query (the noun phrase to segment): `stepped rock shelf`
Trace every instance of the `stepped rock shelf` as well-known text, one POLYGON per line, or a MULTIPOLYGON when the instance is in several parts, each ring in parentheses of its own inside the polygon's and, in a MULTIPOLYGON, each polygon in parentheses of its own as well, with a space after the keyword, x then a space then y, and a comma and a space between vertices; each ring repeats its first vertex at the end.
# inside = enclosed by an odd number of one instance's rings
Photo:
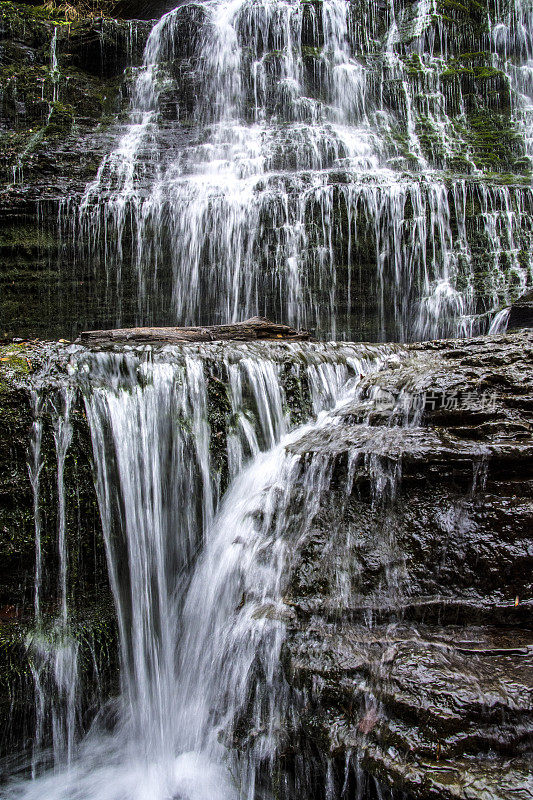
MULTIPOLYGON (((60 565, 56 553, 58 487, 62 487, 66 520, 68 623, 69 641, 77 642, 76 738, 89 726, 102 702, 118 693, 117 634, 97 501, 90 475, 90 433, 97 448, 100 433, 111 425, 118 457, 127 428, 116 428, 115 398, 123 397, 126 426, 146 410, 150 465, 147 475, 173 476, 173 442, 206 442, 181 503, 191 502, 189 521, 208 495, 200 467, 206 457, 224 485, 232 471, 240 413, 248 442, 253 418, 259 439, 282 422, 275 409, 283 409, 297 427, 278 451, 291 467, 283 478, 257 472, 250 495, 276 493, 279 515, 286 508, 287 559, 281 571, 282 594, 276 603, 253 595, 253 583, 243 592, 241 577, 226 615, 258 625, 253 645, 261 659, 260 629, 283 631, 279 660, 283 671, 274 701, 284 710, 271 763, 272 781, 282 796, 332 797, 344 790, 370 797, 392 786, 394 796, 426 800, 531 800, 533 656, 531 523, 533 508, 533 332, 524 330, 507 335, 409 345, 326 345, 310 342, 181 342, 146 361, 150 346, 96 352, 77 345, 11 345, 0 349, 0 424, 5 434, 0 441, 1 615, 1 709, 11 712, 12 729, 4 734, 1 748, 26 747, 33 736, 32 702, 36 673, 58 691, 56 726, 67 725, 60 711, 71 695, 47 672, 44 643, 57 624, 60 565), (37 443, 35 423, 40 421, 42 467, 38 494, 44 582, 39 586, 42 621, 37 632, 34 624, 35 486, 26 464, 37 443), (358 389, 329 412, 325 424, 297 425, 333 374, 359 379, 358 389), (70 424, 73 432, 58 485, 58 432, 70 424), (260 425, 260 401, 271 405, 268 424, 260 425), (103 397, 108 397, 110 417, 96 416, 103 397), (31 393, 39 374, 40 406, 31 393), (193 412, 202 403, 208 427, 193 412), (279 383, 279 400, 273 399, 274 375, 279 383), (364 372, 378 358, 382 367, 364 372)), ((262 734, 243 705, 231 720, 224 705, 225 739, 244 759, 262 734)), ((122 470, 107 458, 119 493, 125 498, 130 473, 142 467, 142 450, 123 450, 131 455, 122 470)), ((254 521, 248 535, 265 523, 265 510, 251 506, 244 516, 254 521)), ((211 502, 218 504, 215 480, 211 502)), ((158 533, 151 521, 150 542, 158 533)), ((264 765, 256 780, 265 781, 264 765)), ((231 541, 243 535, 232 529, 231 541)))

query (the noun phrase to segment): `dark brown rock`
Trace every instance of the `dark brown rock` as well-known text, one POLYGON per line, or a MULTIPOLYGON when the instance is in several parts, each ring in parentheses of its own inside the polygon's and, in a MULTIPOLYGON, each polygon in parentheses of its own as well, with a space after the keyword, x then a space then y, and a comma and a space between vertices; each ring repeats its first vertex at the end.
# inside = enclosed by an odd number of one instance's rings
POLYGON ((286 673, 292 686, 303 691, 305 699, 293 750, 319 753, 337 765, 337 780, 345 781, 345 764, 351 762, 357 781, 375 779, 403 797, 445 800, 485 798, 532 800, 533 786, 530 767, 533 750, 533 405, 533 333, 524 331, 513 335, 415 345, 406 349, 407 356, 367 379, 360 397, 342 410, 342 417, 318 435, 306 434, 291 446, 305 464, 328 462, 330 479, 319 499, 317 512, 294 557, 286 598, 294 613, 285 646, 286 673), (392 409, 404 392, 412 397, 403 417, 392 409), (376 409, 374 393, 378 387, 389 400, 376 409))
POLYGON ((533 328, 533 291, 529 291, 521 296, 511 307, 508 323, 507 330, 511 331, 522 328, 533 328))

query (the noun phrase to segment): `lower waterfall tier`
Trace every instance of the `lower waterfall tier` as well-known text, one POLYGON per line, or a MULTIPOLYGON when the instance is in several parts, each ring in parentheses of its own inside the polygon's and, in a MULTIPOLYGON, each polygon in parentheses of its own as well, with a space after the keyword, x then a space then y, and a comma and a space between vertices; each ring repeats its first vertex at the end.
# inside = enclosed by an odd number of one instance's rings
POLYGON ((0 452, 1 524, 6 533, 2 578, 2 708, 13 708, 12 725, 2 741, 6 774, 22 774, 31 764, 37 775, 55 758, 56 772, 11 786, 9 797, 102 798, 178 796, 194 800, 268 794, 336 798, 346 791, 372 798, 389 787, 416 800, 496 797, 530 800, 532 607, 530 535, 533 453, 532 437, 533 337, 527 330, 508 335, 403 346, 242 343, 201 344, 92 353, 79 346, 11 345, 0 352, 0 420, 10 435, 0 452), (89 475, 91 432, 101 518, 89 475))

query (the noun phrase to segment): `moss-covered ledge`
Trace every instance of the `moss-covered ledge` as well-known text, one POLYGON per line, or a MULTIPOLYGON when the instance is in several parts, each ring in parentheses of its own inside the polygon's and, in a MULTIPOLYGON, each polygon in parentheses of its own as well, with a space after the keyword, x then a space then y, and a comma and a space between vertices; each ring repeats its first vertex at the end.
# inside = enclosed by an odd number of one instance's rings
POLYGON ((128 85, 124 78, 125 69, 141 62, 144 45, 150 28, 150 23, 124 21, 91 15, 68 19, 62 11, 52 5, 34 6, 22 3, 0 2, 0 112, 3 124, 0 134, 0 188, 13 192, 39 183, 41 195, 52 194, 58 180, 82 187, 95 173, 101 157, 102 133, 117 118, 128 99, 128 85))

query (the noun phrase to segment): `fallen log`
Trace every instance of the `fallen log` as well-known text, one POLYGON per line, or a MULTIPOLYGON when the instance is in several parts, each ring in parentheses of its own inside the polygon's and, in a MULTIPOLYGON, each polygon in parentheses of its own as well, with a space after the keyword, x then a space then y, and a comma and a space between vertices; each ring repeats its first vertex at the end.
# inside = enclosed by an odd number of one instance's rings
POLYGON ((303 341, 312 339, 308 331, 294 329, 289 326, 272 322, 266 318, 254 317, 245 321, 226 325, 181 328, 177 327, 147 327, 86 331, 80 334, 79 340, 82 344, 91 345, 122 343, 136 344, 151 343, 209 342, 233 340, 238 341, 249 341, 266 340, 303 341))

